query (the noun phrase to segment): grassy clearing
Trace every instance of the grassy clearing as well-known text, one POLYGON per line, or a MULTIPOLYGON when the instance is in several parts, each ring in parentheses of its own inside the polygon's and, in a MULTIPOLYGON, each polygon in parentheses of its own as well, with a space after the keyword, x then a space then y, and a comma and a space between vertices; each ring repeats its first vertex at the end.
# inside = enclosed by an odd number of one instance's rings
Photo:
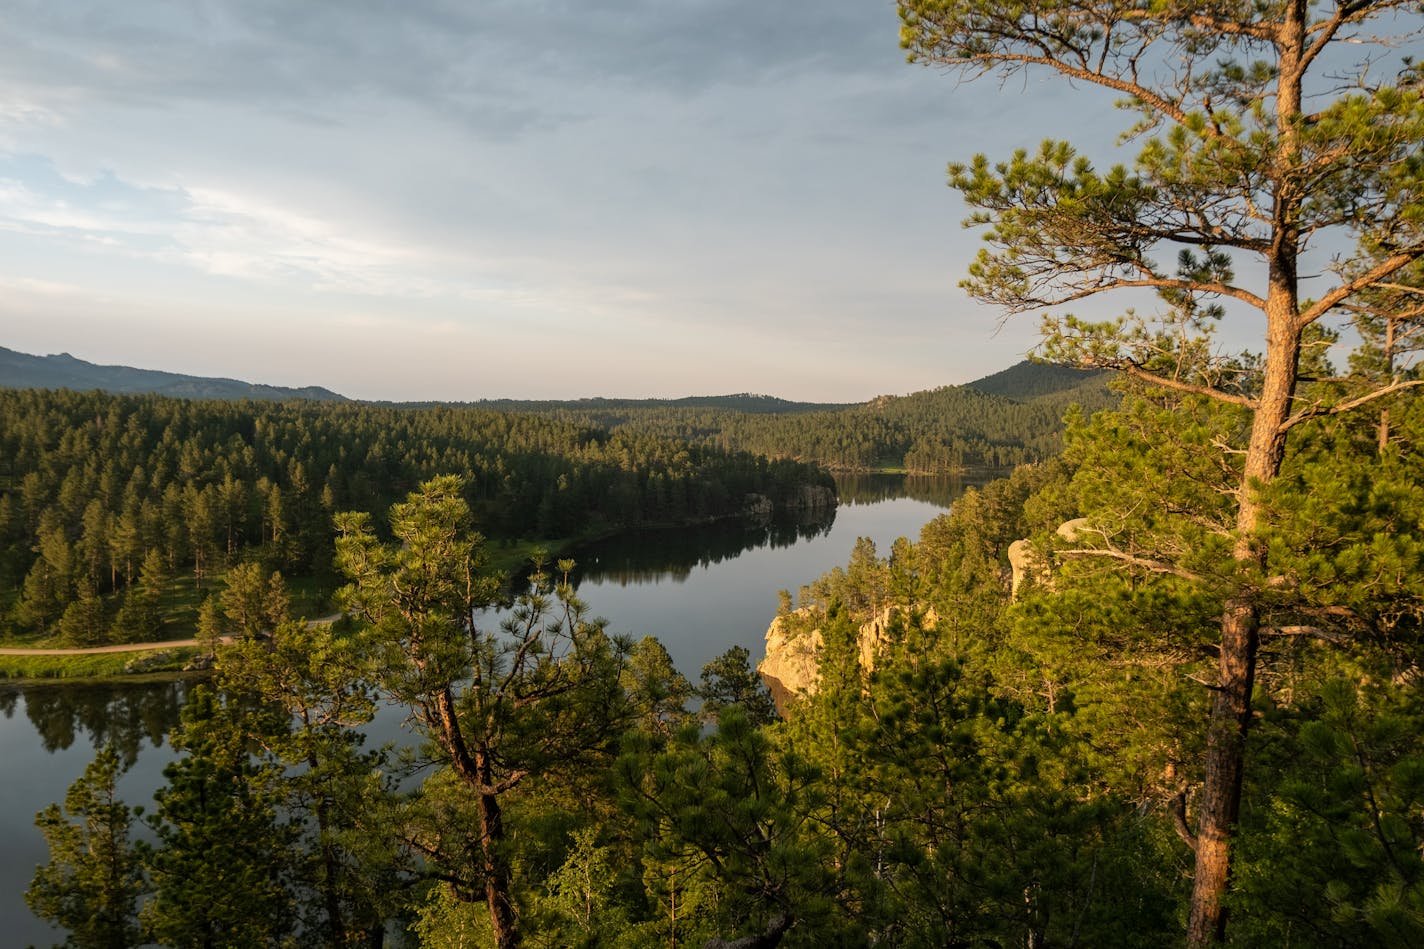
POLYGON ((490 568, 511 576, 526 570, 531 563, 531 559, 536 552, 542 551, 546 564, 552 565, 575 541, 569 538, 499 541, 488 542, 486 546, 490 568))
POLYGON ((76 679, 181 672, 200 652, 196 647, 139 652, 67 655, 0 656, 0 679, 76 679))
MULTIPOLYGON (((0 679, 46 680, 96 678, 182 671, 201 651, 193 648, 76 655, 0 656, 0 679)), ((190 572, 172 577, 165 584, 159 600, 159 624, 144 638, 154 643, 191 638, 195 635, 199 610, 205 597, 221 594, 225 586, 223 574, 211 574, 199 588, 190 572)), ((513 576, 527 569, 533 552, 543 550, 549 565, 574 542, 570 538, 489 542, 487 548, 491 568, 513 576)), ((315 619, 334 613, 332 577, 285 577, 293 616, 315 619)), ((35 649, 63 649, 75 646, 56 635, 42 635, 18 628, 11 623, 0 623, 0 647, 35 649)), ((0 590, 0 616, 12 618, 16 591, 0 590)), ((109 619, 117 610, 119 595, 106 596, 109 619)))

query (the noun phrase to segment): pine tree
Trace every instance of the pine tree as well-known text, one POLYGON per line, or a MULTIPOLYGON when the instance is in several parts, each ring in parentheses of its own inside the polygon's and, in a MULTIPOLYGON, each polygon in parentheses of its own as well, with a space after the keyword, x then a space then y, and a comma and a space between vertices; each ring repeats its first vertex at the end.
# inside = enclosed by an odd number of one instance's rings
POLYGON ((114 640, 120 642, 148 642, 161 640, 163 623, 160 610, 164 590, 167 584, 167 572, 158 549, 150 549, 142 560, 138 583, 127 587, 114 622, 114 640))
POLYGON ((59 634, 66 643, 75 646, 93 646, 107 641, 108 633, 105 605, 86 575, 77 583, 77 594, 64 610, 59 623, 59 634))
POLYGON ((1110 89, 1140 120, 1127 134, 1143 141, 1134 165, 1101 171, 1069 144, 1051 141, 996 165, 983 156, 950 166, 950 181, 974 210, 968 223, 987 226, 987 242, 964 285, 974 297, 1017 312, 1060 307, 1111 291, 1156 291, 1161 320, 1133 316, 1098 324, 1066 316, 1048 321, 1047 356, 1090 368, 1114 368, 1148 384, 1244 410, 1246 426, 1222 431, 1219 450, 1238 466, 1230 496, 1229 560, 1236 575, 1221 608, 1218 657, 1200 800, 1188 942, 1199 947, 1225 938, 1224 911, 1262 627, 1259 591, 1271 588, 1269 526, 1257 491, 1280 473, 1290 432, 1308 421, 1348 411, 1418 382, 1387 383, 1357 395, 1300 394, 1302 354, 1314 325, 1424 258, 1419 202, 1424 199, 1424 108, 1417 66, 1397 58, 1392 82, 1380 58, 1420 27, 1412 6, 1402 0, 1311 5, 1298 0, 1210 7, 1121 3, 1023 5, 945 0, 901 0, 902 39, 914 60, 951 66, 969 75, 1012 75, 1041 68, 1064 79, 1110 89), (1216 321, 1244 309, 1262 318, 1264 353, 1258 367, 1216 357, 1207 332, 1216 321), (1311 251, 1322 246, 1358 248, 1339 256, 1334 283, 1305 300, 1301 276, 1311 251))
POLYGON ((255 638, 269 628, 269 585, 264 579, 261 566, 256 563, 243 563, 232 567, 226 574, 224 588, 219 596, 225 617, 230 621, 235 634, 243 638, 255 638))
POLYGON ((820 800, 819 775, 794 749, 775 746, 764 729, 754 726, 740 706, 722 708, 715 730, 704 733, 696 723, 679 729, 663 749, 643 739, 630 741, 618 765, 629 809, 640 821, 650 867, 660 876, 676 876, 684 889, 712 885, 716 895, 702 921, 706 946, 777 945, 792 926, 811 932, 829 916, 832 887, 825 872, 823 839, 806 831, 820 800), (751 932, 737 941, 722 941, 716 933, 751 932))
POLYGON ((156 811, 146 820, 158 840, 148 861, 155 895, 141 913, 146 928, 156 942, 209 949, 246 949, 283 944, 295 931, 295 913, 291 882, 295 828, 278 811, 277 774, 249 757, 246 731, 237 720, 238 714, 208 687, 197 687, 183 708, 182 723, 172 742, 183 755, 163 770, 168 783, 156 795, 156 811))
MULTIPOLYGON (((558 579, 549 576, 537 561, 528 587, 494 633, 480 628, 476 621, 497 595, 501 580, 486 571, 482 537, 472 530, 460 478, 445 475, 431 480, 390 511, 394 544, 381 544, 371 531, 367 514, 338 514, 338 565, 353 582, 340 593, 347 611, 371 626, 379 690, 411 709, 447 771, 425 785, 435 807, 441 794, 452 795, 451 807, 476 810, 477 841, 454 839, 448 846, 470 857, 453 863, 455 873, 484 893, 496 945, 501 949, 519 945, 505 799, 525 782, 547 774, 590 767, 608 759, 630 716, 621 681, 630 644, 606 636, 601 622, 591 621, 568 580, 573 562, 560 562, 558 579)), ((441 843, 427 855, 452 867, 441 843)))
POLYGON ((697 694, 702 700, 702 717, 708 720, 716 720, 725 709, 736 708, 756 727, 776 721, 777 715, 775 705, 771 695, 761 678, 751 667, 749 652, 745 647, 738 645, 730 648, 722 654, 705 664, 701 672, 697 694))
POLYGON ((369 644, 357 636, 339 634, 332 627, 285 620, 273 629, 269 640, 242 639, 218 652, 218 683, 225 693, 243 697, 246 713, 239 720, 253 746, 259 747, 286 773, 275 789, 286 812, 306 817, 300 849, 304 856, 290 867, 310 896, 302 905, 304 943, 346 947, 380 929, 403 889, 402 862, 393 851, 396 836, 382 822, 393 793, 379 777, 386 763, 386 751, 362 752, 364 737, 360 729, 375 717, 375 697, 365 650, 369 644))
POLYGON ((138 901, 146 889, 140 850, 130 838, 136 812, 117 798, 117 784, 124 771, 113 748, 102 748, 82 775, 68 790, 63 809, 53 803, 35 818, 49 848, 49 863, 39 867, 24 898, 38 916, 70 931, 64 945, 78 949, 127 949, 143 942, 138 921, 138 901))

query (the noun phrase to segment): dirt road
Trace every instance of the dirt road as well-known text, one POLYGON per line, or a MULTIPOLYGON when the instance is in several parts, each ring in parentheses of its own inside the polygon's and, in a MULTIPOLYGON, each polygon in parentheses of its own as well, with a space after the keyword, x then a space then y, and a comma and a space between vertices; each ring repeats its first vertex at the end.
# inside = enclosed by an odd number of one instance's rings
MULTIPOLYGON (((58 656, 150 651, 197 646, 197 639, 190 639, 77 648, 40 648, 0 647, 0 656, 58 656)), ((307 626, 329 625, 339 619, 341 614, 330 615, 307 621, 307 626)), ((230 637, 224 637, 222 642, 231 642, 230 637)))
POLYGON ((157 642, 124 644, 79 648, 30 648, 0 647, 0 656, 47 656, 84 655, 112 653, 150 651, 195 646, 198 642, 192 638, 188 639, 157 642))

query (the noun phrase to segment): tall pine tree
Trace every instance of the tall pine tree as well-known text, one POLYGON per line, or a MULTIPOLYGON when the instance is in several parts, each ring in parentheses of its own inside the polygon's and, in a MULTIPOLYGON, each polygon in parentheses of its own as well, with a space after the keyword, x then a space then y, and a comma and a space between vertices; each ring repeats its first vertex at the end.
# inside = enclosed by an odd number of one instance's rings
POLYGON ((1270 526, 1258 492, 1279 475, 1290 433, 1305 421, 1354 409, 1414 381, 1390 382, 1353 396, 1300 395, 1302 353, 1315 324, 1424 257, 1424 163, 1418 151, 1424 128, 1418 69, 1393 51, 1420 26, 1416 6, 1404 0, 1311 4, 1299 0, 1215 5, 901 0, 902 36, 912 60, 955 68, 964 74, 1009 76, 1036 69, 1112 91, 1139 119, 1127 132, 1142 142, 1134 164, 1100 171, 1070 144, 1051 141, 996 165, 983 156, 950 167, 950 182, 973 208, 969 223, 988 227, 987 242, 964 285, 978 299, 1018 312, 1064 307, 1106 292, 1158 292, 1162 320, 1132 317, 1096 324, 1066 315, 1048 321, 1048 355, 1087 367, 1115 368, 1144 382, 1245 410, 1245 430, 1222 431, 1221 448, 1239 463, 1230 491, 1229 557, 1234 574, 1220 611, 1218 652, 1195 839, 1195 876, 1188 941, 1198 947, 1225 938, 1225 905, 1260 645, 1262 593, 1269 590, 1270 526), (1201 333, 1219 319, 1240 313, 1259 318, 1264 355, 1249 375, 1216 359, 1201 333), (1313 252, 1341 249, 1335 281, 1307 298, 1301 284, 1313 252))

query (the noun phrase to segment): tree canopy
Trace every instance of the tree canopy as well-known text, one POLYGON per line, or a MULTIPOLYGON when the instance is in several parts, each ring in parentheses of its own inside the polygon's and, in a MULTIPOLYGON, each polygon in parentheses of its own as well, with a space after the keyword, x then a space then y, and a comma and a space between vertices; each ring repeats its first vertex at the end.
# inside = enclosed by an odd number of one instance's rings
MULTIPOLYGON (((1194 848, 1197 880, 1188 933, 1194 946, 1220 940, 1260 642, 1263 593, 1283 583, 1268 571, 1276 535, 1260 492, 1280 474, 1291 432, 1305 423, 1377 402, 1421 380, 1378 377, 1358 387, 1309 386, 1328 317, 1360 312, 1424 257, 1424 110, 1419 67, 1399 51, 1420 28, 1417 7, 1406 2, 1163 4, 961 2, 900 2, 903 42, 913 61, 946 65, 970 76, 1005 76, 1036 69, 1114 92, 1134 119, 1124 136, 1139 145, 1133 162, 1101 170, 1073 144, 1053 140, 995 163, 983 155, 949 165, 949 180, 971 208, 968 225, 984 227, 986 243, 963 285, 976 298, 1014 312, 1052 309, 1045 323, 1045 356, 1091 368, 1112 368, 1153 387, 1203 397, 1218 405, 1210 444, 1228 469, 1221 534, 1231 566, 1221 607, 1219 652, 1194 848), (1145 291, 1157 295, 1152 310, 1098 323, 1058 310, 1107 293, 1128 293, 1127 307, 1145 291), (1260 325, 1261 355, 1219 353, 1211 334, 1219 320, 1253 314, 1260 325), (1305 280, 1319 269, 1334 279, 1305 280)), ((1166 560, 1143 555, 1136 562, 1176 569, 1166 560)))

